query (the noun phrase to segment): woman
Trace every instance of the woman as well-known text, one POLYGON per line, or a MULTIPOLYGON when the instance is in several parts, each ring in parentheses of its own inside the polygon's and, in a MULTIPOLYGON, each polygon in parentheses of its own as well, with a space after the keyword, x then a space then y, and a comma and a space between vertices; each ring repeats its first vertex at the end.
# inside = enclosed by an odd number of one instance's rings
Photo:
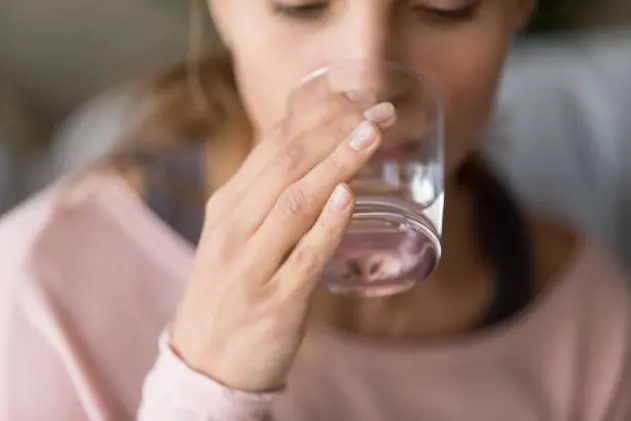
POLYGON ((233 60, 226 66, 212 59, 201 68, 199 80, 205 95, 191 99, 177 71, 164 77, 143 125, 137 129, 134 160, 124 153, 70 185, 55 186, 7 218, 0 229, 6 291, 8 328, 3 331, 4 371, 7 382, 6 419, 132 419, 151 420, 436 420, 459 419, 500 420, 622 420, 629 416, 629 357, 631 302, 622 274, 596 247, 555 224, 520 214, 477 153, 508 45, 535 7, 531 0, 446 0, 403 2, 376 0, 218 0, 210 2, 212 14, 233 60), (447 118, 445 252, 440 266, 430 279, 406 294, 382 299, 354 300, 328 295, 314 288, 322 268, 334 250, 350 218, 353 199, 346 182, 378 147, 381 133, 396 117, 396 108, 387 103, 358 114, 322 115, 302 137, 290 138, 275 130, 294 81, 316 67, 348 58, 396 60, 429 76, 443 93, 447 118), (213 194, 200 218, 195 220, 195 182, 213 194), (174 138, 208 140, 179 154, 165 152, 174 138), (161 330, 160 351, 155 362, 155 345, 161 330), (242 165, 250 143, 256 145, 242 165))

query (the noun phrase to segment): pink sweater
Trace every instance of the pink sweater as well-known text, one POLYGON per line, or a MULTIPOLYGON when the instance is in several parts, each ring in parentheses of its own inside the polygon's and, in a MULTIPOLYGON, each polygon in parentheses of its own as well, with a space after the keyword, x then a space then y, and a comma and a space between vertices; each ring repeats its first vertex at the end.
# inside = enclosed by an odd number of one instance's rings
POLYGON ((623 421, 631 419, 631 313, 631 302, 627 283, 615 266, 595 248, 586 244, 561 274, 555 288, 516 320, 482 334, 432 346, 390 346, 331 332, 314 331, 309 334, 299 354, 285 392, 272 395, 253 395, 227 389, 187 368, 159 338, 170 319, 186 282, 194 251, 144 207, 120 178, 95 174, 69 191, 58 185, 19 208, 0 223, 0 421, 62 420, 223 421, 325 421, 348 420, 374 421, 511 420, 623 421))

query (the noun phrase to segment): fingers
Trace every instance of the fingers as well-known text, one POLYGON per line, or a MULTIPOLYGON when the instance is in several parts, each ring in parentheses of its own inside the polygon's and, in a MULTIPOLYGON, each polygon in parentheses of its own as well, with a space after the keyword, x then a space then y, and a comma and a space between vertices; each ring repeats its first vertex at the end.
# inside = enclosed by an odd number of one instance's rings
POLYGON ((286 188, 277 200, 268 216, 253 236, 251 241, 261 250, 265 251, 266 264, 270 264, 269 269, 277 266, 305 233, 310 229, 335 186, 351 178, 366 162, 379 146, 381 133, 377 125, 365 120, 338 148, 304 177, 286 188))
POLYGON ((348 226, 352 213, 354 200, 351 190, 344 184, 339 184, 335 188, 315 223, 308 232, 304 235, 275 275, 271 276, 272 285, 279 295, 288 297, 303 296, 310 294, 326 264, 330 261, 348 226))
MULTIPOLYGON (((270 162, 277 160, 282 160, 284 156, 291 155, 291 151, 282 152, 286 149, 290 149, 289 144, 311 132, 315 131, 320 127, 325 127, 340 119, 349 118, 353 115, 361 115, 362 110, 361 103, 349 100, 347 96, 340 94, 325 94, 321 92, 316 92, 311 95, 317 98, 311 98, 308 92, 301 91, 297 98, 293 98, 294 104, 289 107, 288 113, 283 122, 275 127, 265 138, 260 140, 255 149, 244 163, 239 174, 235 179, 235 184, 246 185, 250 187, 265 168, 270 166, 270 162), (307 102, 306 97, 312 99, 307 102)), ((312 146, 323 146, 321 141, 312 146)), ((340 121, 341 126, 345 123, 340 121)))
MULTIPOLYGON (((357 154, 345 154, 341 151, 350 151, 351 132, 356 137, 363 131, 358 127, 365 122, 378 131, 379 124, 386 128, 394 122, 395 116, 394 107, 388 103, 373 106, 362 115, 353 114, 339 120, 320 130, 313 132, 288 144, 277 152, 275 156, 266 168, 258 177, 255 183, 251 185, 248 193, 235 212, 235 217, 242 221, 248 221, 247 225, 242 225, 244 235, 250 235, 259 228, 273 207, 277 205, 279 198, 288 187, 301 178, 329 156, 334 149, 340 148, 338 152, 328 164, 329 168, 335 171, 329 176, 341 176, 335 182, 344 181, 364 163, 368 155, 356 155, 361 159, 353 164, 346 161, 357 154)), ((281 199, 281 203, 287 203, 289 208, 302 208, 306 198, 312 200, 311 192, 302 198, 299 192, 289 189, 284 195, 285 199, 281 199)), ((316 202, 316 208, 311 210, 309 215, 320 210, 324 202, 316 202)), ((324 194, 329 194, 335 184, 334 182, 324 194)), ((297 214, 299 211, 289 211, 297 214)))
MULTIPOLYGON (((285 160, 287 156, 295 152, 281 152, 291 142, 309 132, 328 125, 344 117, 354 113, 359 115, 367 103, 362 99, 351 100, 348 95, 337 93, 332 93, 321 83, 312 82, 307 84, 302 88, 293 93, 290 99, 287 115, 283 122, 277 125, 266 134, 264 139, 260 139, 234 176, 214 195, 209 202, 208 207, 213 208, 215 214, 223 216, 227 212, 231 212, 247 193, 252 191, 253 184, 261 177, 265 168, 270 166, 270 162, 285 160)), ((326 147, 325 143, 320 142, 312 146, 321 147, 326 147)))
POLYGON ((286 124, 286 134, 292 137, 297 137, 315 129, 331 123, 343 116, 352 113, 360 114, 364 110, 375 104, 376 98, 368 94, 360 95, 353 92, 346 92, 339 89, 332 89, 330 78, 314 78, 301 85, 299 89, 293 91, 290 96, 285 120, 286 124))

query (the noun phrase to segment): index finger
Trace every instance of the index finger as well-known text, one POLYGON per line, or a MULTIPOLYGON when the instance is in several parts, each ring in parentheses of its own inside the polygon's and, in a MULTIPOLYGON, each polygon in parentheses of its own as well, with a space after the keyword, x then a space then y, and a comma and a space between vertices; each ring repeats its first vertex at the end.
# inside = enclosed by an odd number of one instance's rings
POLYGON ((291 93, 288 102, 286 115, 282 121, 274 125, 256 144, 235 175, 223 186, 216 202, 221 201, 221 209, 231 209, 243 199, 249 189, 260 177, 271 160, 291 142, 319 126, 324 126, 336 120, 357 112, 369 105, 369 98, 365 96, 358 96, 351 93, 333 93, 326 84, 318 78, 302 85, 291 93))

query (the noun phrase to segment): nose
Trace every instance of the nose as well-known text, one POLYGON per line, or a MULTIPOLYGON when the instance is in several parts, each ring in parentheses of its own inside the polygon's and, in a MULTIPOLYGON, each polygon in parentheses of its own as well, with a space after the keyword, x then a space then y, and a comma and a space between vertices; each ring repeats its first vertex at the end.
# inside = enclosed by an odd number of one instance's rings
POLYGON ((400 64, 397 55, 396 28, 392 19, 388 4, 389 2, 365 0, 359 0, 353 3, 339 27, 341 33, 338 33, 339 61, 352 61, 366 64, 354 67, 353 82, 357 90, 375 93, 382 100, 394 101, 405 94, 405 87, 403 82, 391 66, 385 66, 380 63, 387 62, 394 64, 400 64))
POLYGON ((344 47, 351 59, 357 59, 369 61, 376 61, 389 60, 391 52, 388 47, 391 42, 392 33, 391 23, 388 17, 389 13, 383 6, 379 7, 374 3, 386 3, 362 0, 363 4, 362 8, 358 5, 351 9, 347 15, 347 21, 344 25, 344 38, 346 41, 344 47))

